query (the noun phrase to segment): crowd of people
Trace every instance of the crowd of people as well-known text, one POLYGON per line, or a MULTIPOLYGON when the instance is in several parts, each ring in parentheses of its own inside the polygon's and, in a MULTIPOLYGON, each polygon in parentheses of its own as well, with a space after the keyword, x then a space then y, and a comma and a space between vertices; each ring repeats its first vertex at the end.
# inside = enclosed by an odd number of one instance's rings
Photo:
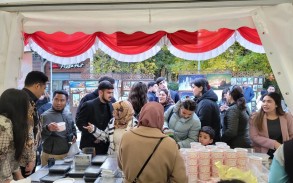
POLYGON ((273 90, 272 85, 259 99, 261 103, 258 111, 251 113, 251 100, 254 96, 252 89, 244 81, 243 86, 234 85, 223 90, 222 99, 218 103, 218 97, 205 78, 196 79, 190 83, 195 99, 180 99, 178 92, 169 89, 165 77, 160 77, 148 83, 138 82, 132 86, 127 100, 117 101, 113 95, 115 79, 105 76, 100 78, 98 88, 92 93, 85 96, 78 107, 75 120, 66 106, 68 99, 68 93, 63 90, 54 91, 52 98, 52 104, 48 102, 49 96, 44 93, 49 78, 43 73, 38 71, 32 71, 26 76, 25 86, 22 90, 14 89, 8 89, 1 94, 0 101, 0 159, 2 163, 0 167, 0 182, 8 182, 25 178, 33 173, 37 164, 37 149, 41 149, 40 160, 42 166, 47 165, 49 158, 62 159, 66 156, 72 144, 76 143, 77 137, 77 128, 81 132, 80 149, 92 147, 97 155, 113 154, 117 155, 119 167, 124 172, 124 182, 133 182, 139 180, 143 182, 187 182, 186 171, 183 160, 179 152, 179 148, 190 148, 190 143, 199 142, 204 146, 213 144, 220 141, 225 142, 232 148, 254 148, 255 152, 268 154, 273 161, 270 179, 279 181, 292 180, 291 172, 292 168, 290 154, 293 150, 293 118, 291 114, 283 111, 281 103, 281 96, 273 90))

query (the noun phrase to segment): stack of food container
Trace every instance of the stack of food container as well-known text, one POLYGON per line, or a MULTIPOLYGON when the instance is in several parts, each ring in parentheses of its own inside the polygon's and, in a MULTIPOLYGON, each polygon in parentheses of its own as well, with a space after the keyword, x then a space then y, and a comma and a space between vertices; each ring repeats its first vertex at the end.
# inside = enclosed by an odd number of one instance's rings
POLYGON ((209 181, 210 182, 214 182, 211 180, 218 180, 219 174, 218 169, 215 165, 216 162, 220 162, 225 165, 232 167, 238 168, 244 171, 251 167, 248 166, 248 159, 251 166, 257 166, 258 168, 262 166, 260 161, 256 157, 248 158, 248 150, 243 148, 238 148, 232 149, 226 144, 222 142, 216 143, 216 145, 212 145, 204 146, 197 142, 193 142, 190 149, 179 149, 185 161, 186 168, 188 177, 189 177, 189 182, 199 182, 197 181, 205 182, 209 181))

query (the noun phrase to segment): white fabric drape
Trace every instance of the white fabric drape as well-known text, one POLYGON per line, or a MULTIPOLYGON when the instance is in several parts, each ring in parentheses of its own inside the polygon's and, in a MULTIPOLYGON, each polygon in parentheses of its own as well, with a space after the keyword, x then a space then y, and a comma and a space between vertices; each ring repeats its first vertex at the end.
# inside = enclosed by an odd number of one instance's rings
POLYGON ((180 30, 184 30, 192 32, 201 29, 206 29, 212 31, 221 28, 227 28, 235 30, 240 27, 246 26, 251 28, 255 28, 253 21, 250 13, 258 7, 231 7, 227 8, 223 7, 218 8, 204 8, 198 9, 194 8, 178 9, 154 9, 150 11, 142 9, 138 10, 114 10, 92 11, 75 11, 53 12, 27 12, 21 13, 25 16, 24 29, 25 33, 32 33, 40 30, 49 33, 60 31, 70 34, 78 31, 90 34, 99 31, 109 34, 119 31, 130 34, 139 31, 147 33, 153 33, 162 30, 171 33, 180 30))
POLYGON ((21 57, 23 53, 23 42, 21 32, 21 16, 15 13, 0 12, 0 94, 7 88, 17 87, 17 81, 18 81, 21 64, 21 57))
POLYGON ((293 50, 293 35, 292 37, 293 29, 293 9, 292 4, 283 4, 275 7, 261 7, 252 12, 252 16, 259 34, 269 61, 276 79, 284 97, 289 109, 293 110, 293 87, 292 83, 293 79, 293 50))

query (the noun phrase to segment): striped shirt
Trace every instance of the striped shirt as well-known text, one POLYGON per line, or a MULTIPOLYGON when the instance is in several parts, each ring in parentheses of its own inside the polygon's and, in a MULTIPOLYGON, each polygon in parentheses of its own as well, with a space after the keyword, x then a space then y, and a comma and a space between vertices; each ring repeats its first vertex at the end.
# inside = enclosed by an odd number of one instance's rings
POLYGON ((108 150, 108 155, 112 154, 116 151, 117 152, 118 150, 122 135, 123 135, 123 133, 136 126, 137 126, 138 122, 138 121, 134 116, 128 123, 127 127, 124 129, 116 129, 115 131, 115 125, 114 127, 115 122, 115 118, 112 118, 109 122, 107 127, 104 131, 97 128, 96 128, 94 133, 93 134, 97 139, 98 140, 105 141, 105 142, 109 141, 110 143, 108 150))

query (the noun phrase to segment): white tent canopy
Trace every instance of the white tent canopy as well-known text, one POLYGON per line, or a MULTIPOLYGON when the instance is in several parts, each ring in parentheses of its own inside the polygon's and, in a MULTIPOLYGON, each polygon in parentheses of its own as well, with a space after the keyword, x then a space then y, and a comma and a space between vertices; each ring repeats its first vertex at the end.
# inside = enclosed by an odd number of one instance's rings
POLYGON ((171 32, 182 30, 193 31, 201 29, 216 30, 220 28, 226 28, 235 29, 245 26, 257 29, 278 83, 287 103, 292 110, 293 106, 293 85, 288 85, 293 78, 293 64, 291 60, 293 57, 293 39, 291 35, 293 31, 293 7, 291 1, 274 0, 256 1, 234 1, 210 2, 178 1, 174 2, 170 1, 130 1, 114 0, 110 1, 92 0, 85 1, 79 0, 64 1, 40 0, 2 0, 0 3, 0 23, 1 27, 0 32, 0 92, 9 87, 16 87, 19 76, 20 61, 22 56, 23 44, 21 31, 32 33, 36 31, 42 31, 49 33, 60 31, 67 33, 80 32, 91 33, 99 31, 110 33, 121 31, 127 33, 132 33, 138 31, 142 31, 148 33, 153 33, 160 30, 171 32))

